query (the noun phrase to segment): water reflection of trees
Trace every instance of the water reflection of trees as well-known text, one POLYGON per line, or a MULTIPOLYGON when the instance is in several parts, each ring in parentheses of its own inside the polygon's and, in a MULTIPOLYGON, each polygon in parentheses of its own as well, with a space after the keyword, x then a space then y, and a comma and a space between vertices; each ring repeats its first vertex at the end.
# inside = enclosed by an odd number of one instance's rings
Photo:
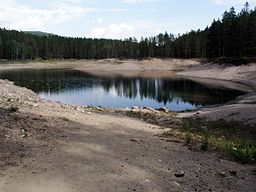
POLYGON ((165 104, 174 100, 185 102, 188 102, 195 105, 199 105, 214 104, 228 101, 234 98, 242 92, 233 90, 213 89, 192 81, 180 78, 168 79, 135 78, 117 77, 100 77, 78 71, 68 70, 54 70, 33 70, 13 71, 0 73, 0 78, 12 80, 19 86, 24 86, 33 90, 38 93, 41 92, 60 93, 64 91, 69 91, 71 92, 82 89, 86 90, 100 87, 104 89, 105 92, 115 91, 118 96, 132 99, 138 97, 142 99, 152 99, 165 104))

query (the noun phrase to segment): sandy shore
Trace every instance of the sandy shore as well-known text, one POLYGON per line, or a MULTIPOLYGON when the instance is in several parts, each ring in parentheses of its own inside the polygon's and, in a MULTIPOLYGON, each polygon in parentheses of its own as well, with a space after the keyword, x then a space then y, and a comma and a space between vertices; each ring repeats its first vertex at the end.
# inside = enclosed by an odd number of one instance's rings
POLYGON ((227 82, 233 82, 237 83, 241 85, 247 85, 248 91, 249 93, 238 98, 234 101, 220 106, 214 107, 203 108, 198 112, 180 114, 180 117, 187 117, 192 116, 205 117, 211 120, 216 120, 220 119, 231 120, 239 121, 256 127, 256 74, 256 64, 252 63, 248 65, 236 66, 231 66, 208 63, 206 64, 194 66, 189 69, 176 73, 178 75, 184 76, 189 78, 194 77, 199 78, 203 81, 212 81, 221 80, 227 82))
POLYGON ((41 61, 21 63, 17 62, 13 63, 8 63, 0 64, 0 71, 6 70, 21 69, 34 69, 57 68, 62 68, 73 69, 90 73, 97 75, 120 75, 130 77, 138 76, 143 77, 153 77, 151 78, 160 77, 168 77, 173 74, 177 71, 182 71, 194 65, 198 65, 200 62, 197 60, 185 60, 173 59, 163 60, 159 59, 139 60, 123 60, 107 59, 102 60, 57 60, 42 62, 41 61))
POLYGON ((183 70, 189 67, 200 64, 200 60, 190 59, 192 60, 176 59, 168 59, 164 60, 160 59, 136 60, 128 60, 106 59, 101 60, 63 60, 39 61, 27 61, 23 63, 19 62, 13 62, 9 61, 1 62, 0 60, 0 70, 6 70, 24 68, 71 68, 89 72, 90 71, 109 71, 113 72, 126 71, 170 71, 183 70))
MULTIPOLYGON (((158 137, 170 129, 125 116, 120 113, 110 113, 106 110, 86 108, 45 101, 28 89, 15 86, 11 82, 0 80, 0 192, 48 192, 117 191, 140 191, 153 192, 190 191, 246 191, 251 192, 255 191, 255 166, 240 164, 226 159, 213 152, 206 152, 196 149, 192 150, 184 145, 184 141, 175 137, 158 137)), ((255 121, 256 108, 255 97, 255 64, 243 66, 243 70, 231 70, 228 77, 229 67, 219 68, 215 75, 210 76, 212 69, 207 69, 209 74, 204 76, 207 65, 203 66, 197 61, 191 59, 191 63, 183 60, 166 60, 160 65, 154 61, 160 62, 160 60, 139 61, 128 61, 128 65, 121 61, 103 60, 105 61, 72 61, 45 63, 28 63, 23 65, 27 68, 74 68, 78 70, 89 71, 103 75, 107 74, 109 67, 116 65, 115 71, 119 74, 130 75, 139 75, 152 74, 159 65, 164 75, 176 73, 195 78, 195 75, 205 78, 211 77, 210 81, 198 77, 196 81, 203 81, 210 84, 213 79, 226 80, 217 82, 222 86, 224 81, 230 86, 229 82, 236 82, 239 89, 247 89, 250 93, 228 104, 202 109, 194 113, 183 113, 179 116, 202 116, 215 119, 222 118, 239 120, 252 125, 255 121), (104 70, 92 70, 94 66, 99 69, 100 65, 104 70), (124 65, 129 66, 125 71, 120 70, 124 65)), ((170 113, 159 112, 158 120, 166 116, 170 121, 162 120, 173 126, 179 120, 170 113)), ((23 68, 22 64, 6 64, 0 66, 0 70, 8 70, 23 68)), ((157 75, 161 76, 159 69, 157 75)))
POLYGON ((241 97, 231 103, 216 107, 202 108, 199 112, 185 113, 180 114, 179 117, 190 117, 195 115, 199 117, 205 117, 211 120, 225 119, 226 120, 234 120, 250 124, 249 126, 256 125, 256 93, 256 64, 252 63, 248 65, 236 66, 220 65, 211 63, 201 64, 200 60, 168 59, 128 60, 105 59, 103 60, 56 60, 43 62, 37 61, 38 62, 14 63, 10 63, 0 64, 0 71, 26 68, 31 69, 54 68, 65 68, 78 70, 102 76, 107 75, 119 75, 127 77, 133 77, 135 76, 151 78, 169 77, 174 75, 188 78, 208 86, 216 86, 230 88, 248 92, 249 94, 241 97))
POLYGON ((246 84, 250 86, 251 86, 252 90, 256 90, 256 75, 255 77, 256 69, 256 63, 252 63, 247 65, 236 66, 222 65, 210 63, 206 63, 208 64, 204 64, 195 66, 195 65, 189 69, 184 69, 186 70, 177 73, 177 75, 185 76, 190 77, 197 77, 207 79, 214 79, 228 81, 236 82, 242 84, 246 84))
POLYGON ((110 114, 93 109, 67 105, 44 101, 31 91, 25 88, 17 87, 7 81, 0 81, 0 140, 1 144, 0 167, 0 191, 7 192, 55 192, 110 191, 145 191, 149 192, 192 191, 255 191, 255 185, 254 166, 243 165, 221 158, 217 153, 203 152, 199 150, 191 150, 184 145, 184 141, 173 137, 166 138, 156 136, 168 130, 161 127, 116 114, 110 114))

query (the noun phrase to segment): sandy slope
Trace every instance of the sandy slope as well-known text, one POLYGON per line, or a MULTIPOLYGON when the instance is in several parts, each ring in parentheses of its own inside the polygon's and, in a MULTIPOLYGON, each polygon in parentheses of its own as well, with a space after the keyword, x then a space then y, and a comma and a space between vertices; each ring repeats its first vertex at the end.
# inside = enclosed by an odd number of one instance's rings
POLYGON ((180 117, 184 117, 191 116, 195 115, 201 117, 205 117, 209 119, 214 120, 222 119, 239 121, 245 124, 256 127, 256 63, 252 63, 248 65, 238 66, 233 66, 221 65, 209 63, 209 64, 200 65, 194 66, 191 68, 181 72, 178 72, 177 75, 188 77, 199 77, 203 81, 207 81, 210 79, 214 81, 219 80, 224 80, 227 82, 235 82, 241 84, 247 85, 249 93, 246 95, 240 97, 235 101, 226 104, 221 106, 205 108, 202 109, 198 112, 180 114, 180 117))
POLYGON ((82 71, 94 73, 105 74, 105 73, 112 74, 125 74, 127 73, 136 75, 144 71, 150 72, 151 71, 156 71, 163 72, 168 71, 170 72, 183 70, 194 65, 198 65, 200 62, 196 60, 170 59, 163 60, 161 59, 135 60, 126 60, 106 59, 101 60, 56 60, 43 62, 39 61, 32 61, 24 63, 14 62, 16 63, 10 63, 0 64, 0 71, 5 70, 32 68, 40 69, 41 68, 69 68, 76 69, 82 71))
POLYGON ((190 77, 195 77, 211 79, 215 79, 236 82, 250 85, 252 88, 256 89, 256 63, 252 63, 247 65, 235 66, 222 65, 210 63, 206 64, 205 64, 194 66, 181 72, 176 73, 179 75, 190 77))
POLYGON ((122 116, 104 114, 84 108, 43 101, 32 92, 24 88, 17 87, 6 81, 0 81, 0 127, 1 133, 0 192, 100 192, 104 191, 109 192, 143 191, 148 192, 197 191, 256 191, 254 172, 255 167, 240 164, 219 158, 216 154, 188 150, 182 141, 172 138, 163 138, 156 136, 164 130, 156 126, 122 116), (174 175, 184 170, 185 175, 179 178, 174 175), (232 175, 230 171, 236 171, 236 176, 232 175), (22 130, 26 130, 25 137, 22 130))
MULTIPOLYGON (((255 191, 255 166, 243 165, 220 158, 215 154, 188 150, 181 141, 174 138, 161 138, 156 135, 163 131, 160 127, 118 115, 112 115, 78 107, 43 101, 32 92, 24 88, 17 87, 6 81, 0 81, 0 192, 53 192, 111 191, 146 191, 150 192, 171 191, 255 191), (185 176, 178 178, 174 174, 180 171, 185 171, 185 176), (236 171, 237 176, 230 174, 231 171, 236 171)), ((167 76, 176 71, 185 71, 178 74, 190 77, 196 77, 226 80, 245 83, 246 86, 241 85, 241 89, 249 89, 251 93, 230 104, 216 107, 203 109, 197 114, 215 119, 224 117, 252 123, 256 120, 255 116, 256 112, 254 88, 255 84, 255 64, 241 67, 232 67, 201 65, 196 61, 188 62, 184 60, 167 60, 163 61, 154 59, 145 61, 116 61, 111 60, 91 61, 70 61, 46 63, 10 64, 0 65, 0 70, 6 70, 26 67, 31 68, 52 68, 61 67, 70 68, 102 74, 116 73, 126 75, 151 75, 157 69, 159 75, 165 74, 167 76)), ((196 79, 207 83, 206 79, 196 79)))
POLYGON ((202 117, 206 117, 212 120, 221 119, 240 121, 244 123, 248 123, 253 126, 256 125, 256 99, 255 95, 256 85, 256 64, 245 65, 241 66, 234 66, 220 65, 211 63, 205 64, 200 64, 200 60, 168 59, 163 60, 159 59, 137 60, 127 60, 106 59, 102 60, 72 60, 40 62, 15 63, 3 64, 0 65, 0 71, 24 68, 68 68, 88 72, 97 75, 119 75, 133 77, 131 76, 150 77, 154 78, 159 77, 169 77, 175 75, 184 76, 188 78, 193 78, 193 80, 208 86, 217 85, 220 87, 225 87, 250 92, 250 94, 237 99, 238 100, 231 103, 233 104, 228 104, 216 107, 206 108, 200 110, 200 115, 198 112, 192 113, 183 113, 178 117, 186 117, 195 115, 202 117))

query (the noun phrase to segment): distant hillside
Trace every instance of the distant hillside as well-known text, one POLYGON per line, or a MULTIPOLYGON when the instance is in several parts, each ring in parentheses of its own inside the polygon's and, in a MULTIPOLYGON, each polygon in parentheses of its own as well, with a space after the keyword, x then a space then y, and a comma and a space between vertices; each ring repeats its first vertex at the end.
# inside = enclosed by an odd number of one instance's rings
POLYGON ((46 36, 46 37, 55 35, 51 33, 49 33, 38 31, 24 31, 24 33, 35 35, 42 37, 46 36))
POLYGON ((238 14, 233 7, 229 11, 225 11, 221 19, 215 20, 203 30, 192 30, 182 35, 169 34, 165 32, 152 37, 143 38, 139 41, 135 38, 130 38, 122 40, 104 39, 80 38, 64 37, 48 33, 37 31, 31 31, 21 32, 13 30, 0 29, 0 59, 32 59, 36 58, 51 59, 94 59, 117 58, 131 58, 135 59, 142 58, 182 58, 186 59, 191 58, 207 58, 213 60, 222 58, 216 62, 227 63, 231 63, 237 65, 243 64, 251 61, 250 58, 256 58, 256 8, 250 11, 248 2, 238 14))

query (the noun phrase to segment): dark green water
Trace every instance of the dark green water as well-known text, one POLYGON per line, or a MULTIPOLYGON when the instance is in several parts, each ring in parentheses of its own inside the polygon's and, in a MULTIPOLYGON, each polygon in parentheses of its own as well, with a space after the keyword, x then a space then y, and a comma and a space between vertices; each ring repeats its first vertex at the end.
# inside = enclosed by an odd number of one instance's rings
POLYGON ((16 85, 26 87, 36 92, 43 98, 48 100, 57 101, 64 103, 79 105, 84 106, 88 105, 118 108, 130 107, 135 105, 138 106, 149 106, 153 108, 167 107, 173 111, 180 111, 190 109, 194 109, 203 106, 223 103, 234 99, 244 93, 239 91, 215 87, 208 87, 202 84, 182 78, 160 78, 156 79, 152 78, 144 78, 136 77, 130 78, 118 76, 105 77, 101 77, 79 71, 63 69, 52 69, 34 70, 17 70, 2 72, 0 74, 0 79, 7 79, 15 82, 16 85))

